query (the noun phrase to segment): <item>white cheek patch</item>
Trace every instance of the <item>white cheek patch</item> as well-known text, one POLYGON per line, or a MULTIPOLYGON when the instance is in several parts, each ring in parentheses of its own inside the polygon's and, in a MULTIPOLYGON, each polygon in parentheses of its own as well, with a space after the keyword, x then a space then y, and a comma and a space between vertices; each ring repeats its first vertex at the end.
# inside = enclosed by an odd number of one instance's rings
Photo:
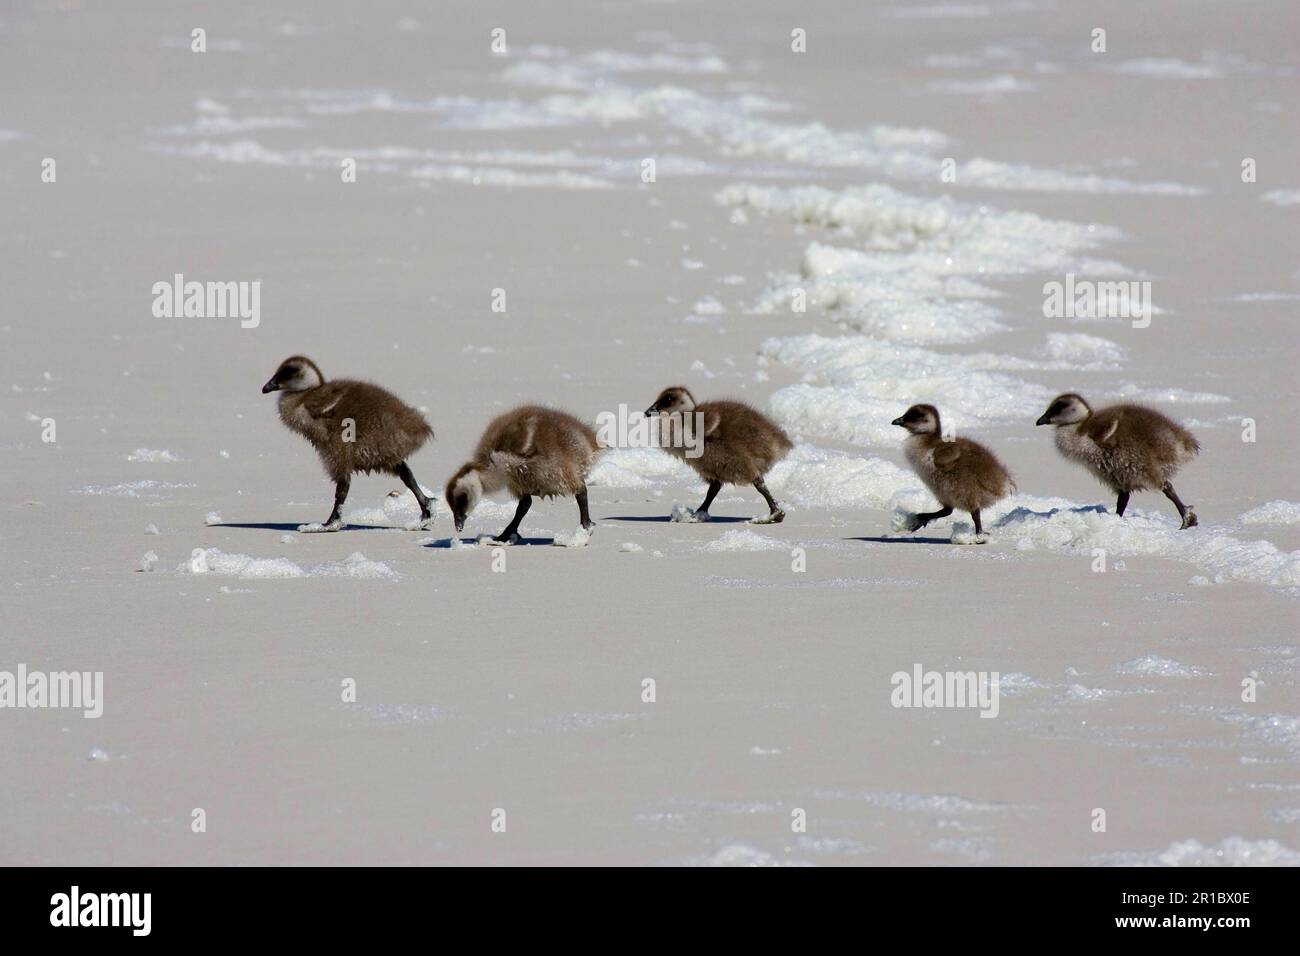
POLYGON ((455 487, 455 492, 466 496, 466 514, 474 510, 481 498, 483 493, 482 482, 477 472, 472 472, 459 479, 455 487))

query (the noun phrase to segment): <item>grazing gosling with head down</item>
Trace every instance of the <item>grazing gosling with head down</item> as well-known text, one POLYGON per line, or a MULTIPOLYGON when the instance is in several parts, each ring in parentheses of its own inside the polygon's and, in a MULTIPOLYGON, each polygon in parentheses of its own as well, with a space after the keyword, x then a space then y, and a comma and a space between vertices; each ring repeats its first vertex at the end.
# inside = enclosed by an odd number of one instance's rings
POLYGON ((791 450, 793 444, 782 429, 757 410, 739 401, 719 400, 697 404, 688 388, 677 386, 664 389, 644 414, 648 417, 660 416, 661 447, 690 466, 709 485, 703 503, 692 515, 696 521, 709 521, 709 507, 724 484, 751 484, 764 498, 771 511, 766 518, 754 519, 754 523, 780 523, 786 516, 765 485, 764 475, 791 450), (664 442, 665 426, 673 440, 664 442))
POLYGON ((956 508, 969 512, 973 520, 976 536, 973 543, 985 543, 988 539, 982 528, 981 511, 1015 491, 1014 481, 995 455, 979 443, 963 437, 943 437, 939 413, 933 405, 921 404, 912 406, 891 424, 905 428, 910 434, 905 443, 905 454, 913 470, 942 505, 942 510, 914 515, 907 530, 916 531, 935 519, 946 517, 956 508))
POLYGON ((445 494, 458 532, 463 529, 466 518, 484 495, 507 490, 519 500, 512 522, 493 540, 508 543, 517 533, 521 522, 531 507, 532 497, 574 496, 577 501, 581 526, 589 532, 595 526, 589 515, 585 479, 602 450, 594 430, 570 414, 537 406, 520 406, 496 418, 486 428, 471 459, 458 470, 447 483, 445 494))
POLYGON ((1116 514, 1122 517, 1132 492, 1159 489, 1175 505, 1181 520, 1181 530, 1196 526, 1199 522, 1191 507, 1183 505, 1171 483, 1171 479, 1183 465, 1195 458, 1200 448, 1198 440, 1185 428, 1157 411, 1142 406, 1125 404, 1111 406, 1094 411, 1082 397, 1072 392, 1056 397, 1035 425, 1056 425, 1055 444, 1062 455, 1081 464, 1117 494, 1116 514))
POLYGON ((386 390, 371 383, 342 379, 327 382, 315 363, 301 355, 284 360, 262 388, 263 394, 279 391, 279 416, 287 427, 305 437, 316 449, 329 476, 337 484, 333 510, 324 525, 302 525, 299 531, 336 531, 342 529, 341 509, 348 494, 352 474, 378 472, 395 475, 410 489, 418 501, 424 526, 433 518, 430 503, 405 461, 434 435, 423 415, 386 390))

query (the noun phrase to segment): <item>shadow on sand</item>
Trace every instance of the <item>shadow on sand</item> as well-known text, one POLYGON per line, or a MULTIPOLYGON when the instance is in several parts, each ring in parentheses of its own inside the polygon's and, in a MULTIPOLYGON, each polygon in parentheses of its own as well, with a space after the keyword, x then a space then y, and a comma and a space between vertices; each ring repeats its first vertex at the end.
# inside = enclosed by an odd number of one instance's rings
POLYGON ((901 537, 873 536, 848 537, 843 540, 888 544, 915 544, 946 545, 953 544, 949 538, 927 537, 901 537))
MULTIPOLYGON (((609 516, 601 519, 607 521, 640 522, 672 523, 670 515, 653 515, 651 516, 609 516)), ((675 522, 682 524, 713 524, 748 523, 752 519, 744 517, 711 516, 708 522, 675 522)))
MULTIPOLYGON (((266 522, 235 523, 231 522, 221 522, 207 527, 259 530, 286 532, 298 532, 299 527, 310 522, 288 523, 266 522)), ((407 530, 399 526, 381 526, 350 524, 345 524, 341 531, 407 530)), ((317 532, 321 533, 340 533, 338 532, 317 532)))
POLYGON ((554 538, 517 538, 508 545, 488 539, 481 542, 476 538, 443 538, 427 543, 424 547, 435 549, 452 549, 454 540, 458 542, 458 546, 469 547, 492 548, 500 546, 516 547, 527 546, 554 546, 554 538))

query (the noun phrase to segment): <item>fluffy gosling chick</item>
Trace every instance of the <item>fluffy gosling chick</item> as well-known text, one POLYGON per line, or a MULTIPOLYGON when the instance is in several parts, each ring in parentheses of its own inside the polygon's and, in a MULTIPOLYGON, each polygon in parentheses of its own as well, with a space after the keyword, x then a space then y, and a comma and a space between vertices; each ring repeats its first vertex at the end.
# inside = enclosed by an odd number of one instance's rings
POLYGON ((767 518, 755 519, 755 523, 780 523, 786 516, 765 485, 764 475, 788 453, 794 445, 782 429, 757 410, 739 401, 718 400, 697 404, 688 388, 676 386, 664 389, 644 414, 648 417, 660 416, 661 447, 687 464, 709 484, 703 504, 692 514, 697 521, 709 521, 709 508, 723 484, 751 484, 762 496, 771 510, 767 518), (672 440, 665 441, 665 430, 672 440))
POLYGON ((410 489, 419 503, 422 525, 432 520, 431 501, 424 493, 405 461, 434 435, 431 428, 420 413, 383 388, 366 382, 343 379, 326 381, 316 363, 301 355, 285 359, 262 388, 262 393, 279 392, 279 417, 287 427, 303 436, 315 447, 330 478, 337 484, 333 509, 323 526, 302 525, 299 531, 336 531, 342 529, 341 509, 349 491, 352 474, 378 472, 395 475, 410 489))
POLYGON ((917 530, 935 519, 946 517, 956 508, 969 512, 974 522, 977 544, 988 541, 981 524, 981 511, 1015 491, 1015 485, 1009 473, 992 452, 978 443, 963 437, 945 438, 942 434, 939 412, 933 405, 921 404, 912 407, 890 423, 904 428, 911 434, 905 441, 905 454, 913 470, 943 506, 939 511, 915 515, 908 530, 917 530))
POLYGON ((589 515, 585 478, 602 450, 594 430, 570 414, 537 406, 522 406, 505 413, 488 424, 471 459, 458 470, 448 482, 445 493, 458 533, 484 494, 507 490, 519 500, 512 522, 493 540, 508 543, 517 533, 521 522, 531 506, 532 497, 574 496, 577 501, 581 526, 589 531, 595 526, 589 515))
POLYGON ((1199 522, 1191 507, 1183 504, 1171 484, 1172 478, 1182 466, 1197 456, 1200 442, 1185 428, 1154 409, 1129 404, 1114 405, 1094 411, 1079 394, 1067 393, 1056 397, 1035 425, 1056 425, 1055 444, 1062 455, 1082 465, 1117 495, 1116 513, 1122 517, 1133 492, 1159 489, 1175 505, 1181 520, 1181 530, 1196 526, 1199 522))

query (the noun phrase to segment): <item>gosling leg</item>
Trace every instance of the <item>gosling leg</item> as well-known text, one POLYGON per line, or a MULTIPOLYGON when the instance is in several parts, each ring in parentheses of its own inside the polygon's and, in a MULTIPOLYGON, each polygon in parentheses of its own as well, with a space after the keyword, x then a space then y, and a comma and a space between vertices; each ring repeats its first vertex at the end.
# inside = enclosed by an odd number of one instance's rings
POLYGON ((336 482, 336 491, 333 509, 329 518, 326 523, 327 527, 335 525, 336 523, 341 525, 341 509, 348 495, 350 487, 350 479, 345 478, 340 481, 336 482))
POLYGON ((1116 507, 1116 515, 1122 517, 1129 502, 1130 493, 1126 491, 1120 491, 1118 495, 1116 507))
POLYGON ((760 476, 753 484, 755 488, 763 497, 769 506, 770 514, 766 519, 762 519, 763 523, 779 523, 784 520, 785 515, 784 511, 780 508, 774 498, 766 487, 763 477, 760 476))
POLYGON ((954 509, 951 507, 945 507, 938 511, 929 513, 919 513, 915 516, 916 522, 916 526, 911 530, 919 530, 934 520, 950 516, 954 509))
POLYGON ((415 496, 421 510, 421 520, 425 521, 432 517, 431 501, 424 493, 409 467, 405 462, 400 462, 395 469, 395 473, 415 496))
POLYGON ((1182 520, 1180 529, 1185 529, 1198 525, 1198 520, 1191 507, 1185 506, 1176 493, 1171 483, 1166 482, 1161 489, 1167 498, 1175 505, 1182 520))
POLYGON ((709 517, 708 509, 722 486, 721 482, 717 481, 711 481, 708 487, 703 503, 695 512, 695 517, 701 520, 707 521, 709 517))
POLYGON ((578 506, 581 526, 585 529, 589 531, 595 527, 595 523, 590 518, 588 507, 588 495, 586 487, 584 483, 575 496, 578 506))
POLYGON ((517 532, 521 522, 531 506, 531 495, 522 495, 518 502, 516 512, 511 522, 494 540, 498 542, 508 542, 517 532))

